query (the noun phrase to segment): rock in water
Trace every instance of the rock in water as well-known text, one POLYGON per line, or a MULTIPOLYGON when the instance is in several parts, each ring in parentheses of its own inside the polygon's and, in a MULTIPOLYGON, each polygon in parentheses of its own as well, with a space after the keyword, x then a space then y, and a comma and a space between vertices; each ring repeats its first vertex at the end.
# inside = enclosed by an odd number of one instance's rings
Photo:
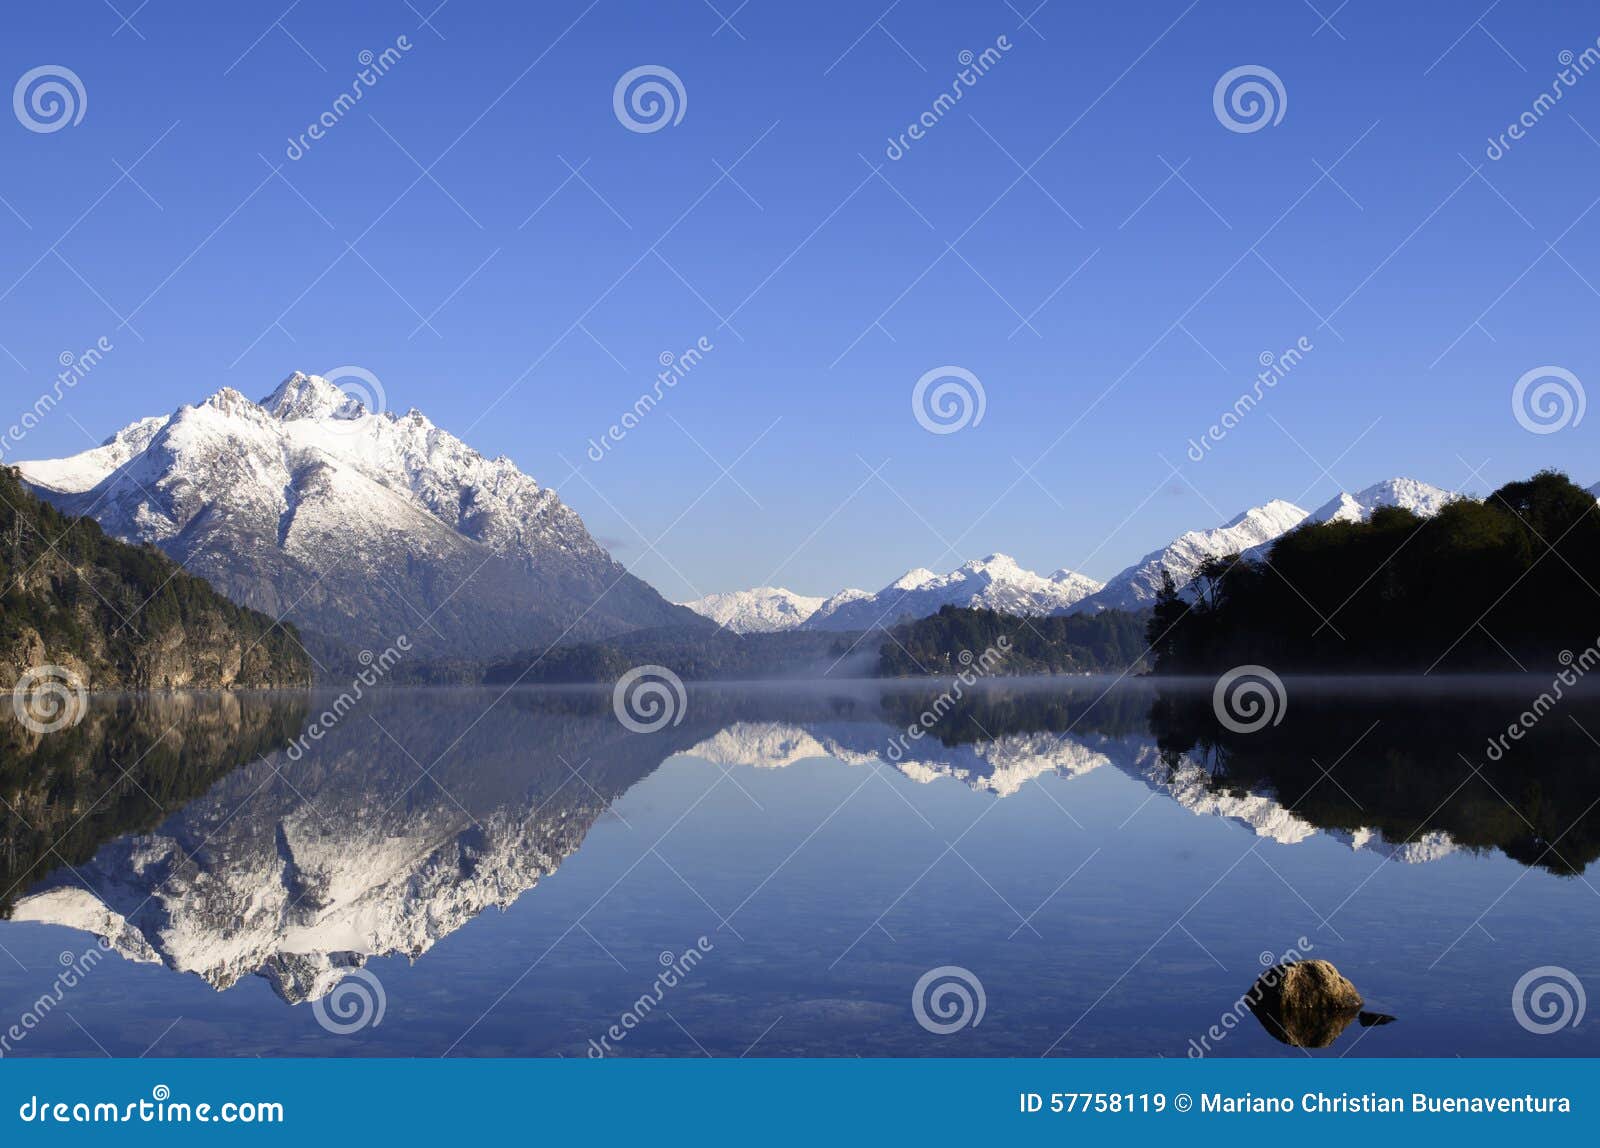
POLYGON ((1269 1034, 1283 1043, 1297 1047, 1314 1048, 1328 1047, 1359 1014, 1364 1002, 1354 985, 1328 961, 1313 959, 1275 965, 1261 974, 1248 996, 1252 1011, 1269 1034))

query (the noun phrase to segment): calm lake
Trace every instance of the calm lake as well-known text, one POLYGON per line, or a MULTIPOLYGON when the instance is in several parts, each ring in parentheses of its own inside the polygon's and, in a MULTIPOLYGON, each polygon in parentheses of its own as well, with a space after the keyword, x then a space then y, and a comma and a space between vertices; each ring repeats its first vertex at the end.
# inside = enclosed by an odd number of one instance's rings
POLYGON ((809 684, 690 688, 676 723, 637 733, 617 718, 610 689, 391 690, 303 733, 333 700, 326 694, 103 696, 71 728, 37 735, 0 710, 0 1032, 5 1056, 1106 1056, 1600 1056, 1600 1023, 1560 1008, 1559 990, 1600 985, 1600 895, 1589 873, 1600 832, 1600 700, 1566 701, 1491 749, 1548 682, 1289 682, 1277 724, 1242 733, 1218 724, 1210 684, 1061 680, 992 683, 940 701, 938 685, 809 684), (1239 1003, 1263 969, 1288 956, 1329 959, 1363 994, 1367 1012, 1301 1046, 1282 1042, 1239 1003), (1556 997, 1518 981, 1553 967, 1556 997))

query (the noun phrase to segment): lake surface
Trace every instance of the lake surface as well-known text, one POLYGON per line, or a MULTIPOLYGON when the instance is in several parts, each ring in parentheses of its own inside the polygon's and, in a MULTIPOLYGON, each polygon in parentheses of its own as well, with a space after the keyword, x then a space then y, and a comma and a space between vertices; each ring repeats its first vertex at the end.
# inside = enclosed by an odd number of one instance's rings
POLYGON ((1564 702, 1494 754, 1489 741, 1528 707, 1545 682, 1289 683, 1279 722, 1245 734, 1218 723, 1208 683, 1000 682, 940 701, 938 685, 811 684, 695 688, 660 730, 636 733, 617 718, 609 689, 397 690, 374 695, 306 737, 306 723, 333 703, 327 694, 95 697, 77 725, 41 736, 0 715, 0 1033, 8 1056, 741 1056, 1186 1056, 1600 1055, 1600 1024, 1532 985, 1514 1010, 1513 989, 1532 969, 1557 969, 1555 985, 1600 986, 1600 896, 1590 871, 1600 846, 1600 703, 1564 702), (1262 970, 1287 955, 1329 959, 1362 991, 1368 1014, 1296 1047, 1238 1005, 1262 970))

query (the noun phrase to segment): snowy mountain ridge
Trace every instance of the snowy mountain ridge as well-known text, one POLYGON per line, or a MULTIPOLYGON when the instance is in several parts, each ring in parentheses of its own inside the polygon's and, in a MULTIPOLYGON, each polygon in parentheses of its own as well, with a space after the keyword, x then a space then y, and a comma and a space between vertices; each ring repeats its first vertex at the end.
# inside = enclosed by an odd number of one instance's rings
POLYGON ((849 587, 825 599, 808 598, 787 590, 768 587, 710 595, 685 605, 736 632, 794 629, 848 631, 890 627, 904 620, 929 616, 946 605, 981 607, 1014 614, 1033 615, 1145 609, 1154 603, 1165 569, 1182 588, 1206 559, 1237 553, 1259 560, 1279 537, 1303 523, 1366 521, 1378 507, 1399 506, 1425 517, 1435 514, 1459 494, 1414 479, 1398 477, 1338 495, 1312 512, 1280 498, 1247 510, 1215 528, 1188 531, 1103 583, 1065 568, 1045 577, 1022 567, 1006 554, 996 554, 967 563, 943 576, 925 568, 912 569, 876 593, 849 587))
POLYGON ((748 590, 706 595, 701 599, 679 603, 734 633, 774 632, 796 628, 823 605, 825 598, 803 596, 781 587, 764 586, 748 590))
POLYGON ((694 616, 671 605, 613 561, 568 506, 504 457, 489 459, 418 412, 375 413, 325 378, 295 372, 258 404, 229 386, 168 416, 136 421, 98 447, 69 458, 17 464, 26 482, 66 513, 90 513, 107 532, 124 540, 155 545, 238 601, 349 647, 391 643, 400 627, 427 653, 468 656, 509 652, 573 626, 578 637, 690 621, 694 616))

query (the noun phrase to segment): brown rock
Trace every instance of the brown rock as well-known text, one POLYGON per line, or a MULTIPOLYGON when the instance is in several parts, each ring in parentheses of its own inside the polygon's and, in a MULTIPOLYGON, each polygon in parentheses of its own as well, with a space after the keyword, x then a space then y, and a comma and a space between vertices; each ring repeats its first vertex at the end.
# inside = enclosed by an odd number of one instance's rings
POLYGON ((1280 964, 1268 969, 1258 978, 1249 995, 1252 1011, 1269 1034, 1283 1043, 1298 1047, 1320 1048, 1329 1046, 1360 1013, 1364 1001, 1355 986, 1328 961, 1315 959, 1280 964))

